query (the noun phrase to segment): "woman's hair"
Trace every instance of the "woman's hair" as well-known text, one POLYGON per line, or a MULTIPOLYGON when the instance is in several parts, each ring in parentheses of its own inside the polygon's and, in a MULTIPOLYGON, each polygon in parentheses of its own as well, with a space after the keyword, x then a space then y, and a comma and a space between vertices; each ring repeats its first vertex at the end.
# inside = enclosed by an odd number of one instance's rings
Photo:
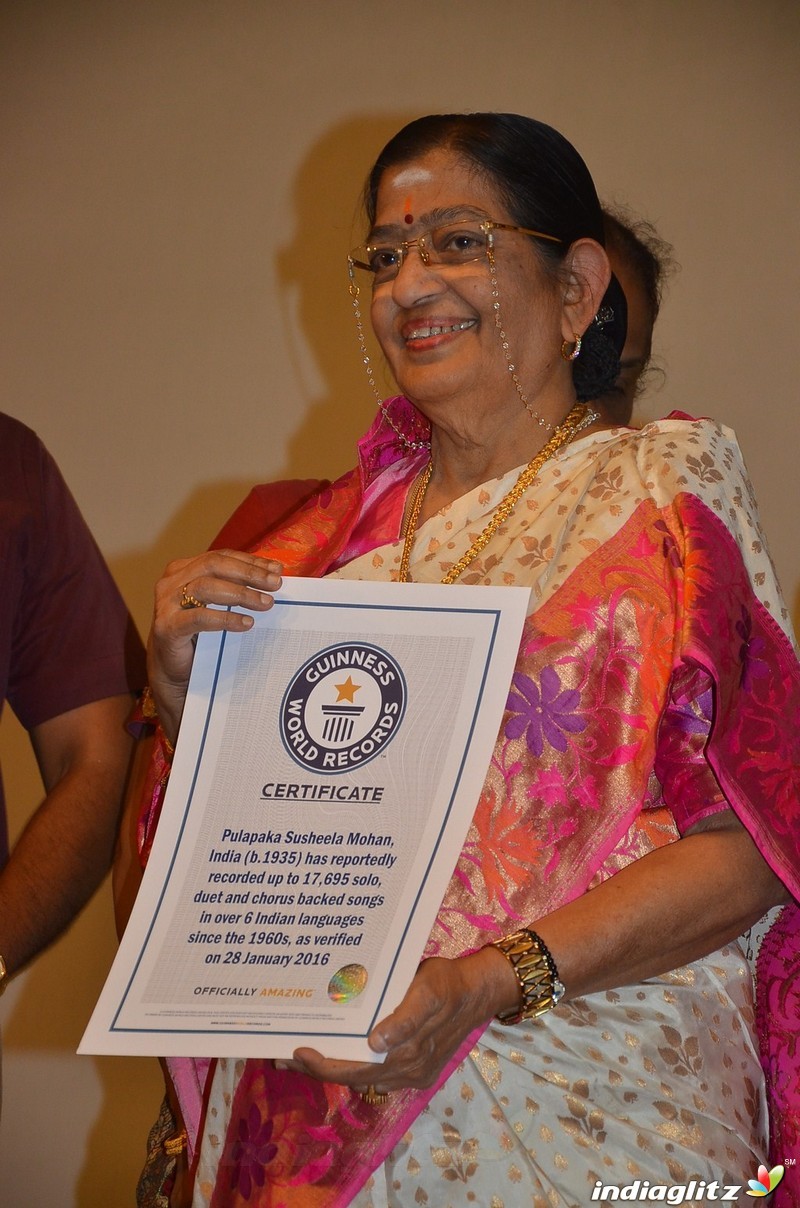
MULTIPOLYGON (((496 188, 515 224, 544 232, 562 241, 558 244, 540 241, 535 245, 544 265, 551 265, 555 275, 572 242, 585 236, 605 245, 602 210, 591 175, 579 153, 557 130, 536 120, 514 114, 490 113, 427 115, 408 124, 389 141, 376 160, 365 186, 364 204, 369 223, 374 224, 379 186, 384 172, 443 146, 451 149, 473 165, 496 188)), ((596 399, 613 385, 619 372, 619 356, 625 341, 625 300, 617 280, 613 277, 595 319, 584 334, 580 355, 573 363, 573 379, 579 400, 596 399)))

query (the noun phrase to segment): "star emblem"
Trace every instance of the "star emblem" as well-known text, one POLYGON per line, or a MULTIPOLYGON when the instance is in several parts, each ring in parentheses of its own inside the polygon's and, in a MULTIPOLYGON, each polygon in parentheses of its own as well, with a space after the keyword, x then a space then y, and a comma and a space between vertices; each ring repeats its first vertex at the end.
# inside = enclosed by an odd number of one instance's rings
POLYGON ((361 685, 355 684, 352 679, 348 674, 348 680, 341 684, 335 685, 338 694, 336 703, 347 701, 352 704, 354 701, 354 694, 360 689, 361 685))

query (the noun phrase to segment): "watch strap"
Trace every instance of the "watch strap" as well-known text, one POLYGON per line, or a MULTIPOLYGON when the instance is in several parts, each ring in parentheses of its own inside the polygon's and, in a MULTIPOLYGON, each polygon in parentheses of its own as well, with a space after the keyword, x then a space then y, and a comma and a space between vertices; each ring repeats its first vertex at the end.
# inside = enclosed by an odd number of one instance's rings
POLYGON ((491 944, 502 952, 513 968, 520 990, 520 1003, 516 1009, 498 1014, 496 1018, 501 1023, 509 1025, 536 1018, 554 1008, 565 994, 565 988, 559 977, 555 962, 547 946, 537 933, 529 929, 521 929, 495 941, 491 944))

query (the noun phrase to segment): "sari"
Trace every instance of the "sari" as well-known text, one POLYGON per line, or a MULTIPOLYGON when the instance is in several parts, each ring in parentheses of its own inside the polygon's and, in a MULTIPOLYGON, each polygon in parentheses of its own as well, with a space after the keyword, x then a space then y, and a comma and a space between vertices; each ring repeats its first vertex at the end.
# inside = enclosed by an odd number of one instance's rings
MULTIPOLYGON (((430 937, 425 956, 456 957, 555 910, 720 809, 733 809, 783 882, 799 895, 797 713, 800 691, 797 656, 735 438, 712 423, 674 416, 638 431, 619 429, 581 437, 555 456, 461 581, 528 584, 532 596, 504 720, 471 828, 430 937)), ((369 1106, 345 1087, 319 1083, 266 1061, 219 1061, 195 1078, 204 1111, 189 1111, 190 1142, 198 1148, 195 1207, 412 1204, 575 1205, 588 1202, 594 1189, 645 1178, 653 1185, 701 1180, 744 1184, 767 1152, 765 1089, 756 1042, 751 972, 739 945, 729 945, 699 962, 631 986, 562 1003, 542 1019, 508 1029, 492 1024, 467 1038, 430 1090, 394 1092, 385 1106, 369 1106)), ((404 498, 426 455, 407 455, 380 418, 362 444, 360 466, 259 542, 258 550, 300 573, 396 578, 404 498)), ((469 545, 516 477, 516 472, 467 494, 418 529, 411 577, 436 582, 469 545)), ((405 400, 394 400, 398 428, 416 415, 405 400)), ((182 1064, 172 1067, 180 1091, 182 1064)))

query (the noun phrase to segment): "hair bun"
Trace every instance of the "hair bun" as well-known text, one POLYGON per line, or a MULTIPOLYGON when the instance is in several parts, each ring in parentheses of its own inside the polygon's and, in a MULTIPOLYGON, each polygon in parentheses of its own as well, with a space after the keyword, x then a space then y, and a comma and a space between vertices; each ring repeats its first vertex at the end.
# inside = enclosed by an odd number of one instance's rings
POLYGON ((621 369, 620 358, 627 334, 627 306, 624 292, 613 273, 596 315, 583 335, 580 355, 573 363, 573 378, 578 401, 589 401, 600 397, 613 389, 621 369))
POLYGON ((582 402, 597 399, 613 388, 620 371, 620 357, 615 345, 594 319, 583 336, 580 355, 573 363, 573 379, 578 400, 582 402))

